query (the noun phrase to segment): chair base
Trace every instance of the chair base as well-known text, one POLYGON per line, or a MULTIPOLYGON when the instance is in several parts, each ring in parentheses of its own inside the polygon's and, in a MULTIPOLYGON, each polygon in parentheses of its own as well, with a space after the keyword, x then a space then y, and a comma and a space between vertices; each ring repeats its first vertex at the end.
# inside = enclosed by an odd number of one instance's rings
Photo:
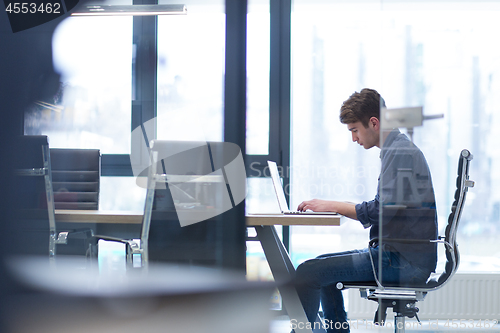
POLYGON ((405 317, 413 318, 415 317, 420 324, 420 321, 417 314, 419 310, 415 305, 417 301, 422 300, 426 295, 415 292, 389 291, 375 291, 366 297, 368 299, 378 303, 378 308, 375 314, 374 323, 382 326, 386 324, 387 308, 392 308, 395 314, 394 327, 396 333, 405 332, 406 325, 405 321, 405 317))

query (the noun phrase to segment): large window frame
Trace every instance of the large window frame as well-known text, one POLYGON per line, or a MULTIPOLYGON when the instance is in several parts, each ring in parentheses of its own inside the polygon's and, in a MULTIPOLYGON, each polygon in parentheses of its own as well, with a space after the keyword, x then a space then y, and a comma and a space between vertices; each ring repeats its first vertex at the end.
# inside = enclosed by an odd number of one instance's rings
MULTIPOLYGON (((266 164, 268 160, 276 161, 279 166, 286 170, 290 169, 290 163, 291 95, 291 15, 292 6, 291 0, 269 0, 270 10, 270 54, 269 93, 269 146, 267 155, 246 155, 245 163, 248 177, 270 177, 266 164)), ((290 226, 282 226, 282 238, 285 248, 289 250, 290 236, 290 226)), ((283 186, 288 187, 290 181, 288 172, 284 172, 282 176, 283 186)), ((290 201, 289 194, 285 192, 286 200, 290 201)))
MULTIPOLYGON (((245 133, 246 86, 246 22, 247 0, 231 1, 227 0, 225 5, 226 13, 226 43, 224 101, 224 123, 233 125, 224 127, 224 141, 237 144, 245 157, 246 138, 245 133)), ((136 57, 133 72, 132 92, 131 131, 151 120, 157 116, 157 67, 158 47, 157 43, 158 29, 158 16, 134 16, 133 21, 133 42, 136 46, 136 57)), ((221 266, 245 272, 245 207, 244 202, 224 214, 223 219, 232 223, 224 223, 221 218, 217 221, 219 229, 224 229, 224 233, 219 240, 222 248, 231 250, 219 254, 221 266)), ((103 154, 101 160, 101 176, 133 176, 131 160, 129 154, 103 154)), ((146 4, 158 4, 158 0, 134 0, 133 5, 146 4)), ((131 143, 131 154, 142 156, 140 149, 144 149, 131 143)), ((156 126, 154 126, 154 137, 148 137, 149 140, 156 138, 156 126)))
MULTIPOLYGON (((261 177, 268 176, 265 171, 267 160, 274 160, 285 169, 290 167, 290 100, 291 28, 291 0, 270 0, 270 46, 269 105, 270 115, 269 122, 270 130, 268 155, 246 155, 246 161, 247 173, 249 177, 261 177)), ((132 84, 133 88, 132 115, 131 130, 156 117, 157 71, 157 29, 158 21, 156 16, 149 17, 134 17, 133 26, 133 42, 136 46, 137 51, 132 84), (154 59, 151 54, 155 55, 154 59)), ((129 154, 102 154, 102 176, 133 176, 129 154)), ((144 4, 144 2, 135 0, 133 4, 144 4)), ((148 4, 157 4, 159 1, 149 1, 148 4)), ((283 181, 288 184, 289 180, 286 176, 283 181)), ((228 1, 226 5, 226 13, 228 14, 228 1)), ((132 145, 131 150, 139 149, 132 145)))
MULTIPOLYGON (((286 171, 290 166, 290 112, 291 101, 290 97, 291 83, 291 0, 270 0, 270 60, 269 87, 269 146, 267 155, 244 155, 248 177, 265 177, 270 175, 266 172, 267 160, 274 160, 286 171)), ((133 26, 133 42, 136 46, 137 52, 132 85, 133 91, 131 131, 157 116, 156 102, 157 86, 157 34, 158 20, 156 16, 149 17, 134 17, 133 26), (139 38, 146 35, 148 38, 139 38)), ((133 176, 130 154, 102 154, 102 176, 133 176)), ((226 89, 238 89, 228 84, 228 75, 234 71, 241 72, 240 68, 232 67, 231 58, 226 58, 226 70, 226 89)), ((230 5, 231 1, 226 1, 227 28, 228 32, 235 30, 229 27, 238 23, 231 23, 231 11, 236 10, 230 5)), ((283 240, 286 248, 289 248, 289 227, 283 227, 283 240)), ((283 173, 283 185, 288 187, 289 181, 288 173, 283 173)), ((229 127, 225 127, 225 142, 231 136, 229 127)), ((226 39, 226 54, 230 54, 232 47, 226 39)), ((141 156, 136 147, 131 143, 131 152, 141 156)), ((246 13, 247 1, 238 1, 239 6, 244 6, 246 13)), ((227 97, 234 93, 225 91, 225 103, 228 103, 227 97)), ((158 4, 157 0, 145 1, 149 4, 158 4)), ((134 4, 145 4, 144 1, 134 0, 134 4)), ((225 117, 231 117, 231 113, 225 112, 225 117)))

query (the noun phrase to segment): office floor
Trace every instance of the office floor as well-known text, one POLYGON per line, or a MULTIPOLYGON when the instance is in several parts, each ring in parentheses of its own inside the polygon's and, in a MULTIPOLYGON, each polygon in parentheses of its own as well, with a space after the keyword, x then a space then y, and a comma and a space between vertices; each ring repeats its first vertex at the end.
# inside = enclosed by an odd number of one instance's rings
MULTIPOLYGON (((454 328, 453 323, 439 320, 424 320, 420 326, 415 320, 406 319, 406 332, 415 332, 430 333, 434 332, 453 333, 482 332, 500 333, 500 324, 488 323, 486 327, 484 322, 475 321, 473 329, 469 322, 466 328, 454 328)), ((101 241, 99 245, 99 265, 101 273, 106 274, 106 272, 123 272, 125 275, 125 260, 124 245, 119 243, 101 241)), ((359 320, 352 321, 351 332, 356 333, 377 333, 375 332, 388 333, 394 331, 394 324, 390 323, 384 327, 374 326, 370 320, 359 320)), ((290 333, 291 329, 289 316, 276 316, 271 323, 269 333, 290 333)))
MULTIPOLYGON (((451 322, 431 320, 423 321, 420 326, 416 320, 411 320, 407 319, 405 324, 406 332, 415 332, 430 333, 434 332, 447 333, 488 332, 495 333, 500 333, 500 324, 484 326, 485 322, 474 321, 474 328, 452 328, 451 322)), ((353 333, 373 333, 380 332, 385 333, 394 332, 394 323, 389 324, 385 327, 374 326, 370 320, 352 320, 351 331, 353 333)), ((270 333, 290 333, 291 329, 290 322, 288 316, 278 316, 271 323, 270 333)))

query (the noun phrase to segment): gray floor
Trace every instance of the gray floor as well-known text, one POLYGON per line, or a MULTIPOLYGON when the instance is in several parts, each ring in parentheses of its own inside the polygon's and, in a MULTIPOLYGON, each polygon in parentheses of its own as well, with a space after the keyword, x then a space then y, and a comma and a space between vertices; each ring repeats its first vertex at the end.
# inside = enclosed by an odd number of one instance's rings
MULTIPOLYGON (((420 332, 424 333, 439 332, 452 333, 483 332, 500 333, 500 325, 497 323, 481 321, 475 321, 472 328, 472 323, 468 322, 462 324, 463 328, 460 327, 458 322, 454 322, 442 320, 423 320, 421 326, 415 320, 406 319, 406 332, 420 332)), ((99 264, 101 273, 106 274, 106 272, 120 272, 125 273, 125 256, 123 244, 111 242, 103 242, 101 249, 100 247, 99 264)), ((381 332, 385 333, 394 332, 394 324, 391 322, 384 327, 374 326, 371 318, 366 320, 360 320, 352 321, 351 332, 356 333, 381 332)), ((290 333, 291 329, 290 321, 288 316, 277 316, 271 323, 269 333, 290 333)))
MULTIPOLYGON (((483 332, 500 333, 500 326, 498 323, 481 321, 475 321, 474 324, 468 322, 462 324, 463 328, 460 328, 459 323, 455 322, 440 320, 423 320, 420 326, 417 321, 413 320, 407 319, 405 324, 406 332, 417 332, 428 333, 435 332, 456 333, 479 332, 483 332)), ((394 324, 391 323, 384 327, 374 326, 370 320, 360 320, 354 321, 351 327, 351 332, 355 333, 382 332, 394 332, 394 324)), ((290 333, 291 329, 289 319, 287 316, 278 316, 271 322, 270 333, 290 333)))

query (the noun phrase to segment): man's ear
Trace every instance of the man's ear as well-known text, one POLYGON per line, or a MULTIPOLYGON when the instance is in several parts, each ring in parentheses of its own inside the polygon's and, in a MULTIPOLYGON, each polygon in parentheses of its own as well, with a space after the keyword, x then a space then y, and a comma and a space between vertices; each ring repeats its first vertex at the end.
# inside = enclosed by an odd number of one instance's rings
POLYGON ((378 131, 380 128, 380 121, 379 119, 375 117, 371 117, 369 120, 369 124, 371 124, 374 130, 378 131))

